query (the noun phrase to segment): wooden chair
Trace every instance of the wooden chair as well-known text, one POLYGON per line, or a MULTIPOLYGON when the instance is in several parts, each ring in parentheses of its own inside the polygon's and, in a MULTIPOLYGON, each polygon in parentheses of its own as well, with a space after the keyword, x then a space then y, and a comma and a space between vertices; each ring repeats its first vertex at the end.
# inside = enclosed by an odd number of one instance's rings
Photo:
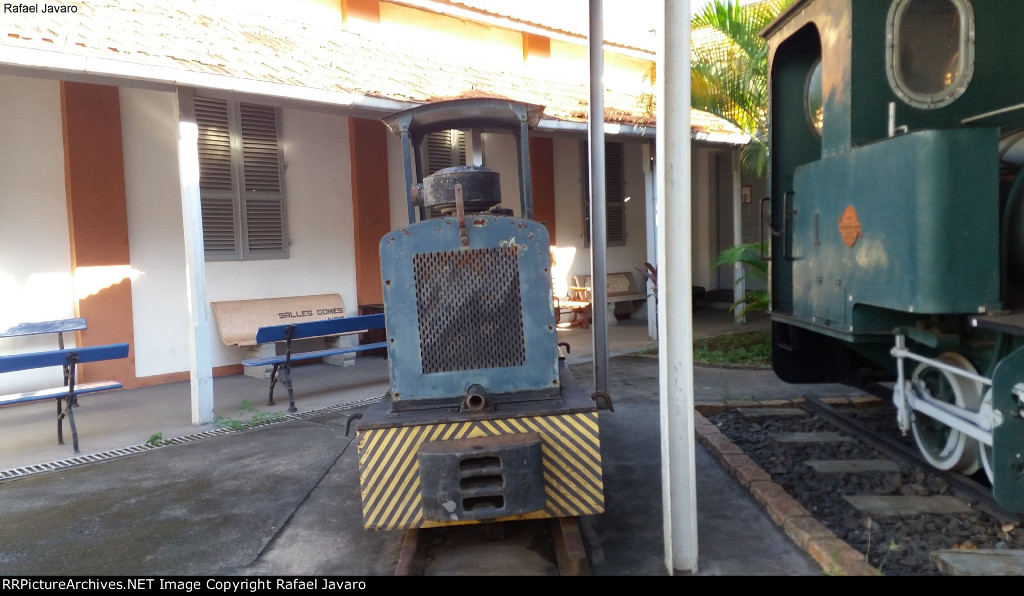
POLYGON ((554 308, 559 322, 562 314, 572 314, 572 319, 567 323, 558 323, 562 327, 571 327, 590 328, 592 302, 590 298, 589 289, 584 287, 568 286, 568 293, 565 297, 554 296, 554 308))
POLYGON ((591 317, 591 306, 592 302, 588 288, 569 285, 568 281, 569 273, 569 266, 572 262, 576 251, 575 247, 563 247, 551 246, 551 255, 552 290, 555 316, 558 327, 576 327, 589 328, 591 317), (568 323, 561 323, 562 314, 571 314, 572 318, 568 323))

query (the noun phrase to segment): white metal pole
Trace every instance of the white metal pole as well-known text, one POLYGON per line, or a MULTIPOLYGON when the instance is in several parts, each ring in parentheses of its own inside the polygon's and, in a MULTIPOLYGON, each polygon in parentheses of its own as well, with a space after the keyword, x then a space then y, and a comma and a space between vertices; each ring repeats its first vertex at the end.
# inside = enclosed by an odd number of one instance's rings
POLYGON ((179 131, 178 146, 178 161, 180 178, 186 264, 186 282, 190 323, 188 335, 190 347, 189 354, 190 367, 192 423, 198 425, 214 422, 214 405, 211 338, 206 292, 205 264, 199 182, 198 131, 195 115, 192 90, 180 88, 177 90, 179 131))
POLYGON ((607 340, 608 330, 606 245, 607 241, 606 220, 605 135, 603 64, 603 0, 590 0, 589 48, 590 56, 590 103, 588 119, 589 148, 591 257, 593 369, 595 392, 608 392, 608 349, 607 340))
POLYGON ((660 345, 659 349, 663 508, 664 512, 665 564, 669 573, 697 571, 697 536, 692 337, 691 242, 690 227, 691 193, 690 74, 690 0, 664 2, 663 22, 659 32, 659 47, 656 82, 657 96, 658 220, 659 306, 658 313, 660 345))

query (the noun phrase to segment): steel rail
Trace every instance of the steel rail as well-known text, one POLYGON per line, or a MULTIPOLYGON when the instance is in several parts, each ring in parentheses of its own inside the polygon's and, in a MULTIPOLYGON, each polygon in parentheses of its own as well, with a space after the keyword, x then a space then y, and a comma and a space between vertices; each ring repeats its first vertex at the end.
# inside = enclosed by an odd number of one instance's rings
POLYGON ((962 474, 942 471, 930 466, 917 449, 886 433, 880 432, 866 424, 856 420, 817 398, 805 396, 804 409, 823 418, 835 426, 870 445, 891 458, 915 465, 938 474, 949 483, 955 493, 966 499, 977 508, 1003 523, 1024 523, 1024 516, 1004 510, 996 502, 992 494, 991 488, 962 474))

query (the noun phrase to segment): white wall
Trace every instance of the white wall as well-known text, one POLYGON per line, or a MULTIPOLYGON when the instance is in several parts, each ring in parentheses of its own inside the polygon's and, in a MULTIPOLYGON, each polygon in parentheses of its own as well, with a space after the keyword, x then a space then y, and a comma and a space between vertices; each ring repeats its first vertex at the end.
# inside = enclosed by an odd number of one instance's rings
MULTIPOLYGON (((292 241, 289 259, 206 262, 208 302, 339 292, 350 312, 357 312, 347 120, 343 116, 283 108, 281 122, 282 145, 287 166, 285 172, 289 236, 292 241)), ((188 318, 182 217, 176 151, 175 97, 170 93, 122 88, 121 97, 132 268, 138 272, 132 287, 135 331, 136 374, 141 377, 188 370, 188 318)), ((239 364, 245 350, 226 346, 221 340, 210 308, 213 366, 239 364)))
POLYGON ((514 136, 510 134, 492 133, 482 135, 484 148, 484 165, 490 169, 497 171, 499 175, 501 192, 501 206, 512 209, 517 218, 523 215, 519 181, 518 154, 514 136))
MULTIPOLYGON (((356 293, 349 149, 347 119, 341 116, 323 113, 283 109, 281 127, 284 155, 288 226, 291 243, 289 259, 207 262, 207 295, 209 302, 329 293, 340 293, 348 312, 358 314, 358 297, 356 293)), ((214 366, 239 363, 243 355, 243 349, 225 347, 216 328, 210 332, 215 339, 213 349, 214 366)), ((215 325, 215 318, 210 310, 211 324, 215 325)))
MULTIPOLYGON (((552 242, 560 247, 576 247, 575 257, 570 267, 570 283, 572 275, 591 275, 591 248, 584 245, 584 215, 582 191, 583 185, 582 175, 581 138, 567 137, 554 139, 554 152, 556 227, 557 238, 552 242)), ((641 292, 645 286, 644 278, 635 270, 646 262, 646 197, 641 144, 637 142, 624 142, 625 156, 625 195, 631 199, 626 205, 626 244, 622 246, 608 246, 605 255, 607 273, 627 272, 633 275, 635 286, 641 292)))
MULTIPOLYGON (((74 297, 71 276, 58 82, 0 75, 0 136, 0 201, 7 216, 0 222, 0 329, 28 320, 51 320, 74 316, 74 297)), ((188 370, 188 321, 183 233, 176 149, 175 96, 169 92, 125 88, 120 92, 131 265, 136 373, 140 378, 188 370)), ((216 301, 340 292, 351 312, 357 308, 350 166, 347 118, 334 113, 284 108, 281 119, 291 254, 287 260, 207 262, 207 300, 216 301)), ((584 247, 581 187, 580 135, 554 138, 554 159, 557 236, 552 243, 577 248, 568 275, 590 273, 590 249, 584 247)), ((644 182, 640 142, 626 142, 627 235, 627 246, 607 248, 608 271, 630 271, 640 288, 643 280, 635 271, 646 259, 644 182)), ((519 213, 515 142, 509 134, 484 135, 485 164, 501 174, 503 203, 519 213)), ((405 184, 398 137, 388 137, 392 228, 406 225, 405 184)), ((0 377, 0 392, 21 391, 51 383, 47 370, 0 377)), ((213 366, 238 364, 244 351, 223 345, 210 309, 213 366)), ((0 354, 52 348, 53 338, 0 339, 0 354)), ((701 230, 696 217, 693 234, 701 230)))
MULTIPOLYGON (((0 212, 4 215, 0 219, 0 329, 6 329, 19 323, 70 318, 75 316, 73 286, 70 271, 70 246, 65 187, 61 111, 58 82, 0 75, 0 212)), ((57 386, 63 381, 59 368, 0 374, 0 394, 57 386)), ((57 349, 57 340, 54 335, 0 339, 0 354, 57 349)), ((66 346, 74 345, 74 333, 64 338, 66 346)))
MULTIPOLYGON (((59 82, 38 79, 0 76, 0 197, 5 216, 0 224, 0 330, 27 321, 42 321, 74 317, 74 304, 65 188, 59 82)), ((132 283, 136 376, 144 377, 188 370, 188 320, 182 216, 176 145, 175 97, 173 93, 125 88, 120 93, 132 283)), ((282 125, 289 231, 292 242, 290 259, 207 263, 208 301, 340 292, 348 309, 357 310, 347 120, 339 115, 283 109, 282 125)), ((0 375, 0 393, 30 390, 62 381, 51 369, 0 375)), ((0 354, 57 348, 55 337, 0 339, 0 354)), ((239 363, 244 351, 222 344, 211 309, 214 367, 239 363)), ((65 343, 73 346, 73 333, 65 343)))
POLYGON ((134 331, 133 337, 137 377, 188 370, 189 322, 185 254, 177 148, 178 127, 175 118, 176 97, 173 93, 122 88, 119 94, 122 124, 122 138, 131 268, 135 277, 131 283, 134 331))

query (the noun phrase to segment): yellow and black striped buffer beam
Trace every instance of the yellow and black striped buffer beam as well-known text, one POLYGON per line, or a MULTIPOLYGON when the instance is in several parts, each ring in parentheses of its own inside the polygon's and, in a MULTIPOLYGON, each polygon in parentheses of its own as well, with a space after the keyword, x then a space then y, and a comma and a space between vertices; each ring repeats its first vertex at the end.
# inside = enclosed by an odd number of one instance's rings
POLYGON ((486 521, 507 521, 525 519, 554 518, 598 514, 604 511, 603 479, 597 410, 593 411, 430 423, 415 425, 362 429, 358 431, 359 468, 364 527, 369 530, 393 530, 472 523, 465 521, 449 522, 430 520, 425 517, 421 493, 419 450, 423 443, 534 432, 541 436, 541 471, 545 500, 543 508, 535 511, 486 521))

